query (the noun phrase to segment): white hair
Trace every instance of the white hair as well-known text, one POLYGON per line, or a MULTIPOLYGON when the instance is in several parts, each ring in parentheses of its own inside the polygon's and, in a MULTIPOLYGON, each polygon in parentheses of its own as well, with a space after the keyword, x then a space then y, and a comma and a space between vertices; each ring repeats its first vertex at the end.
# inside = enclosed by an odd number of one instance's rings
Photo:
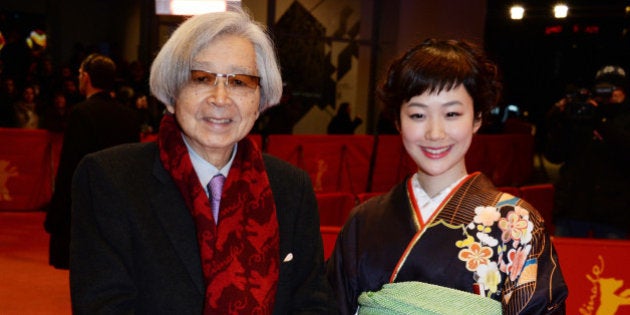
POLYGON ((250 15, 239 8, 232 8, 225 12, 203 14, 191 17, 178 27, 161 49, 152 63, 149 82, 151 91, 156 98, 166 105, 175 106, 177 97, 181 89, 190 79, 191 65, 196 55, 218 36, 227 35, 236 35, 248 39, 254 45, 256 56, 256 66, 260 78, 261 94, 259 108, 261 112, 279 102, 282 94, 282 81, 279 67, 273 43, 264 26, 253 20, 250 15))

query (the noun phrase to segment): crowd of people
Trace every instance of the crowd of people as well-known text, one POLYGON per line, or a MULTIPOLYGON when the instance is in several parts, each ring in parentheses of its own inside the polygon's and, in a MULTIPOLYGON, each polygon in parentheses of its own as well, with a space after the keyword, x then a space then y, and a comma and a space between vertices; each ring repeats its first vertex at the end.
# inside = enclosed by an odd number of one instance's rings
MULTIPOLYGON (((76 104, 85 99, 78 78, 79 63, 70 61, 64 62, 56 62, 46 55, 25 53, 23 57, 31 61, 23 68, 16 71, 12 66, 10 72, 1 65, 14 61, 7 58, 14 58, 0 52, 0 99, 0 127, 9 128, 43 129, 55 132, 63 132, 66 127, 69 113, 76 104)), ((116 84, 111 94, 120 102, 134 110, 135 114, 143 132, 152 133, 156 132, 163 109, 162 105, 150 96, 148 88, 148 74, 145 65, 138 61, 129 62, 123 61, 117 61, 116 84)))
POLYGON ((237 9, 226 12, 203 14, 188 19, 176 29, 155 58, 150 72, 150 90, 167 108, 159 129, 158 141, 122 145, 87 155, 79 164, 73 177, 70 255, 70 285, 74 314, 121 313, 254 314, 380 314, 393 312, 416 313, 438 309, 447 314, 457 309, 477 314, 563 314, 567 291, 553 247, 539 213, 528 202, 498 191, 482 173, 468 173, 463 158, 488 109, 495 104, 501 90, 495 67, 474 44, 452 40, 427 40, 394 62, 379 93, 396 119, 405 148, 419 169, 390 191, 357 207, 341 231, 331 260, 324 260, 316 198, 307 172, 261 151, 248 136, 261 113, 280 102, 283 84, 271 39, 265 28, 237 9), (402 307, 397 296, 415 296, 402 307))
MULTIPOLYGON (((418 169, 386 193, 356 206, 342 228, 330 260, 324 261, 316 200, 310 179, 303 170, 262 152, 247 136, 263 112, 280 103, 283 90, 279 65, 269 33, 240 9, 200 15, 185 20, 163 46, 147 72, 141 63, 115 63, 106 56, 90 54, 78 65, 58 68, 46 58, 33 63, 21 80, 2 73, 1 126, 65 132, 59 175, 45 228, 51 233, 51 265, 69 269, 73 309, 76 314, 141 312, 218 313, 265 313, 372 314, 404 309, 406 313, 466 311, 487 314, 563 314, 568 293, 557 256, 541 215, 529 202, 501 191, 483 174, 466 170, 465 156, 473 139, 499 100, 502 88, 497 67, 477 45, 466 41, 431 39, 421 42, 392 62, 376 93, 418 169), (158 141, 132 144, 142 132, 157 133, 158 141)), ((556 225, 560 236, 627 237, 627 160, 628 118, 625 71, 614 69, 624 77, 606 99, 562 100, 549 111, 550 127, 546 156, 553 162, 564 163, 556 190, 556 225)), ((352 119, 346 102, 328 131, 332 134, 352 134, 362 120, 352 119)))

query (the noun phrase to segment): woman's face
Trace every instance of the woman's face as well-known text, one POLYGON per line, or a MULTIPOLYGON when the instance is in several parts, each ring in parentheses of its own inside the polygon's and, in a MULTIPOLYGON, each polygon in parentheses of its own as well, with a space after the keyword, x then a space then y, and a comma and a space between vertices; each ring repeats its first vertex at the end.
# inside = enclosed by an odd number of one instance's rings
POLYGON ((24 89, 23 94, 23 98, 25 102, 30 103, 34 102, 35 98, 35 92, 33 88, 29 87, 28 87, 24 89))
POLYGON ((471 143, 473 135, 479 128, 481 124, 481 119, 475 119, 474 113, 473 100, 462 84, 450 90, 433 93, 425 92, 424 94, 415 96, 402 105, 400 116, 400 130, 405 148, 417 165, 421 176, 427 176, 439 178, 443 182, 453 182, 466 174, 465 155, 471 143))
POLYGON ((198 154, 217 167, 222 167, 229 159, 232 150, 235 144, 249 133, 259 115, 260 88, 257 84, 247 87, 240 81, 231 81, 230 86, 226 86, 227 77, 216 76, 216 86, 212 76, 206 73, 233 74, 243 74, 257 76, 256 57, 253 44, 247 39, 233 35, 225 35, 216 38, 194 57, 193 70, 200 70, 191 75, 191 79, 182 89, 177 98, 175 106, 166 106, 170 113, 174 113, 176 119, 180 125, 188 142, 198 154))

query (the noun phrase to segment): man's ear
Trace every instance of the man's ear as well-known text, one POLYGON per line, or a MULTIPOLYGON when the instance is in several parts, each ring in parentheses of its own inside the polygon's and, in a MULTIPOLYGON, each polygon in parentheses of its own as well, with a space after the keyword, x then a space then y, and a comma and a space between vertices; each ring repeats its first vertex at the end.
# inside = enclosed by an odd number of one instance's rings
POLYGON ((91 80, 91 79, 88 73, 84 71, 83 71, 80 79, 87 83, 92 81, 91 80))
POLYGON ((167 110, 170 114, 174 114, 175 108, 174 110, 174 105, 166 104, 165 106, 167 110))

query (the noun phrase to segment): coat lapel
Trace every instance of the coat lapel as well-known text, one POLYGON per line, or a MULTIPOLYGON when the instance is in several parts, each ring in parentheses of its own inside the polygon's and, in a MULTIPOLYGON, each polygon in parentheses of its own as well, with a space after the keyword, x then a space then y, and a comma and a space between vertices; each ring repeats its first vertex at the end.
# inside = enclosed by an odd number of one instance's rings
POLYGON ((178 189, 162 165, 157 153, 154 160, 153 173, 160 183, 152 188, 151 194, 152 198, 152 206, 162 224, 176 251, 200 293, 205 295, 205 289, 197 240, 195 224, 178 189))

